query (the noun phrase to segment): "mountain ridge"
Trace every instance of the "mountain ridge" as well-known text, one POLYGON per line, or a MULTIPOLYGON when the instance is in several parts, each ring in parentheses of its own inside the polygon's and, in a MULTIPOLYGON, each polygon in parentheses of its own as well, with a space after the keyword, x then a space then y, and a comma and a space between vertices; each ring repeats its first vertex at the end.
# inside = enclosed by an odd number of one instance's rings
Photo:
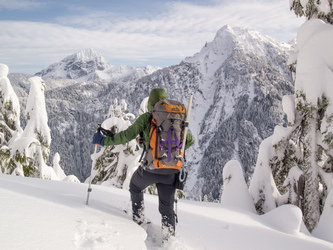
POLYGON ((106 82, 115 81, 126 82, 135 80, 147 74, 149 74, 161 68, 160 67, 148 66, 141 67, 119 66, 112 65, 106 61, 104 57, 92 48, 85 49, 66 57, 58 63, 51 64, 49 67, 35 74, 43 78, 48 78, 56 80, 71 79, 81 82, 98 81, 106 83, 106 82))
MULTIPOLYGON (((293 93, 293 86, 291 74, 286 63, 291 49, 291 45, 278 42, 251 29, 224 26, 217 33, 214 39, 208 43, 197 53, 190 57, 185 58, 180 64, 156 70, 139 78, 126 81, 114 80, 109 81, 97 79, 84 82, 79 81, 74 85, 51 89, 46 91, 46 99, 53 142, 51 146, 51 151, 60 153, 65 172, 77 175, 82 180, 89 175, 91 166, 90 155, 92 151, 90 140, 96 126, 105 116, 114 99, 125 99, 128 104, 128 111, 137 115, 142 100, 149 95, 151 89, 157 87, 165 88, 170 98, 182 101, 187 105, 187 99, 190 92, 194 92, 194 97, 190 125, 190 129, 196 141, 194 146, 190 148, 187 154, 188 169, 190 173, 185 192, 188 198, 198 199, 199 196, 208 195, 212 201, 219 198, 223 183, 222 169, 228 160, 235 159, 240 161, 247 181, 251 178, 260 142, 272 133, 275 125, 284 123, 284 116, 281 106, 282 95, 293 93)), ((51 80, 45 77, 46 84, 51 80)))

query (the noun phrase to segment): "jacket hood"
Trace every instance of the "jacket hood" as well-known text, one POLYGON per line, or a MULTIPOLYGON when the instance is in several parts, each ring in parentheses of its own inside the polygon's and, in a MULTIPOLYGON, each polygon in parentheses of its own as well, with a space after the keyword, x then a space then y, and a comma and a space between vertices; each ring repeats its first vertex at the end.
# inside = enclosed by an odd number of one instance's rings
POLYGON ((167 95, 165 90, 161 88, 155 88, 157 89, 153 89, 150 93, 148 101, 148 111, 152 111, 154 105, 161 100, 167 99, 167 95))

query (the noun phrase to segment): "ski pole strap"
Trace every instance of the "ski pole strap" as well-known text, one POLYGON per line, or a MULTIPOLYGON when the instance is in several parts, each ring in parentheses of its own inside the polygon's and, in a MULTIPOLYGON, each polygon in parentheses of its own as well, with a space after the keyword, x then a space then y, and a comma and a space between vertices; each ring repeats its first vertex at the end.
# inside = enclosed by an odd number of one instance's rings
POLYGON ((112 139, 113 141, 114 139, 114 137, 115 133, 110 130, 104 129, 104 128, 100 126, 100 123, 99 125, 98 132, 102 133, 104 136, 111 137, 112 139))
POLYGON ((143 157, 146 152, 146 146, 144 142, 143 150, 140 158, 139 161, 140 163, 142 161, 143 157))

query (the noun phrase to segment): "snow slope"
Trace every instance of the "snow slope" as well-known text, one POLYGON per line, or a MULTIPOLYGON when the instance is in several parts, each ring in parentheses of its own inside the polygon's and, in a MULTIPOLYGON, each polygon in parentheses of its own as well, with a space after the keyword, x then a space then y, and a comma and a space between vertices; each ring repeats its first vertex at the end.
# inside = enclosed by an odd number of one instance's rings
POLYGON ((313 237, 301 232, 300 211, 296 207, 289 205, 280 207, 263 216, 233 207, 216 203, 204 203, 180 200, 178 204, 178 212, 179 222, 175 238, 168 245, 161 247, 160 228, 160 218, 157 207, 157 196, 145 195, 147 217, 153 222, 147 227, 148 237, 145 230, 131 221, 130 216, 122 211, 130 209, 129 195, 128 191, 104 186, 94 186, 90 198, 89 205, 85 204, 87 189, 87 184, 73 183, 12 176, 0 174, 0 196, 1 200, 0 213, 0 243, 1 249, 46 249, 50 250, 69 249, 210 249, 245 249, 249 250, 268 249, 295 249, 310 250, 333 249, 333 244, 313 237))

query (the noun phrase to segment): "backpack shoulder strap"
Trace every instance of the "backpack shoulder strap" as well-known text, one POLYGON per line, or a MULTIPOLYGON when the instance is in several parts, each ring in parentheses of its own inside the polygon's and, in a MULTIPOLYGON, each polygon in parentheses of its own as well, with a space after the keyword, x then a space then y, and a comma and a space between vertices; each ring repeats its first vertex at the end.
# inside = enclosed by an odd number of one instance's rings
MULTIPOLYGON (((142 161, 143 157, 147 150, 146 145, 145 139, 143 131, 141 131, 140 134, 140 138, 143 138, 143 150, 140 158, 139 161, 140 162, 142 161)), ((149 130, 152 122, 153 115, 152 117, 152 112, 150 111, 151 112, 146 112, 149 113, 149 121, 148 119, 149 128, 149 130)))

